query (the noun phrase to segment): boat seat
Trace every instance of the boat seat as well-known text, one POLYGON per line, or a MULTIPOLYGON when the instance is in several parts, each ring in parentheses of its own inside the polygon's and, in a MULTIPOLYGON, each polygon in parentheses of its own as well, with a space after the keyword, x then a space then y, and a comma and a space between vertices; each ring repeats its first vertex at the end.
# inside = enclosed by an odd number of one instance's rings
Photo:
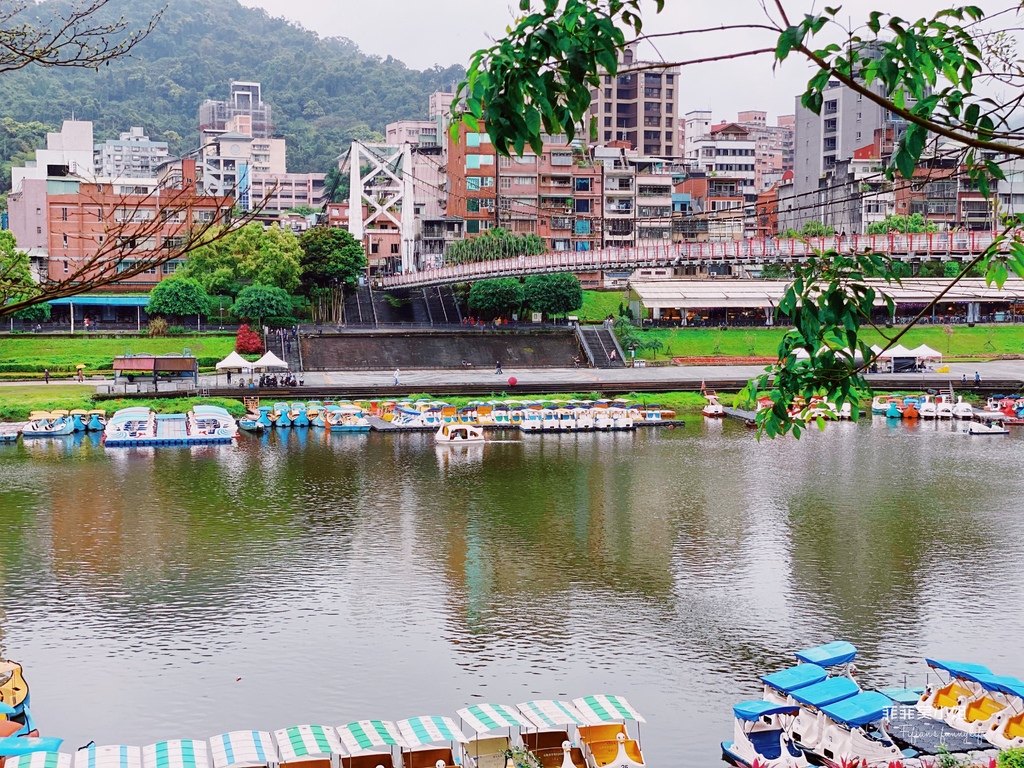
POLYGON ((354 756, 345 756, 341 758, 341 762, 342 768, 377 768, 377 766, 383 766, 383 768, 393 768, 393 759, 391 753, 368 753, 354 756))
POLYGON ((954 707, 959 706, 959 697, 971 698, 973 694, 969 690, 955 682, 952 682, 937 691, 933 701, 933 706, 937 708, 942 707, 954 707))
MULTIPOLYGON (((597 767, 613 764, 618 754, 619 741, 615 740, 587 743, 597 767)), ((643 762, 638 743, 634 740, 627 739, 623 742, 626 754, 632 761, 639 763, 643 762)))
POLYGON ((1006 705, 985 696, 980 699, 968 702, 965 709, 965 720, 968 722, 974 722, 987 720, 994 714, 1004 709, 1006 705))
POLYGON ((536 732, 528 732, 522 734, 523 741, 526 748, 531 751, 548 748, 556 748, 561 754, 561 746, 564 741, 569 741, 568 733, 565 731, 540 731, 536 732))
MULTIPOLYGON (((757 754, 768 760, 775 760, 781 757, 780 735, 782 731, 778 729, 770 730, 756 731, 746 734, 757 754)), ((798 757, 801 753, 790 741, 787 745, 791 757, 798 757)))
POLYGON ((447 766, 452 766, 454 763, 452 752, 450 748, 432 748, 423 750, 412 750, 404 753, 404 762, 405 768, 433 768, 438 761, 442 761, 447 766))
POLYGON ((504 768, 506 764, 506 759, 503 753, 490 753, 482 754, 473 758, 476 762, 477 768, 504 768))
POLYGON ((509 750, 510 746, 509 738, 505 736, 494 737, 471 740, 465 747, 466 753, 474 758, 482 758, 491 755, 502 755, 502 765, 504 765, 504 753, 509 750))
POLYGON ((1003 729, 1003 735, 1007 740, 1019 739, 1024 739, 1024 713, 1020 713, 1008 719, 1003 729))
POLYGON ((621 733, 626 734, 624 725, 617 723, 616 723, 589 726, 579 726, 579 731, 580 742, 588 743, 602 741, 615 741, 617 734, 621 733))

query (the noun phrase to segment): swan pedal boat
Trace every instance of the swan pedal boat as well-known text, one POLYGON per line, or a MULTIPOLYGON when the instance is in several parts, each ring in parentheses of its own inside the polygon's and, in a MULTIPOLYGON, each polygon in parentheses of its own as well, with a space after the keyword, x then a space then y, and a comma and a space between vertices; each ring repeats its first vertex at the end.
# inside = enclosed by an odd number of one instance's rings
POLYGON ((453 444, 480 443, 485 441, 483 428, 470 424, 450 423, 444 423, 435 434, 435 441, 439 444, 453 444))
POLYGON ((708 391, 704 395, 708 402, 702 409, 702 414, 709 418, 723 418, 725 415, 725 408, 719 401, 717 395, 714 391, 708 391))

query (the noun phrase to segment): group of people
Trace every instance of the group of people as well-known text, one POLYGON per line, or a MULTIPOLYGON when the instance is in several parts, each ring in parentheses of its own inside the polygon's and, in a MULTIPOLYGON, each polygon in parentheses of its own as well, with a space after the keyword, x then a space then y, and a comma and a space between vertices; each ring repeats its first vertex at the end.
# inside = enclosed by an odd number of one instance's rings
POLYGON ((280 375, 265 373, 261 374, 258 380, 250 379, 246 380, 243 376, 239 381, 239 388, 274 387, 295 387, 304 385, 304 379, 301 373, 297 377, 293 372, 289 371, 280 375))

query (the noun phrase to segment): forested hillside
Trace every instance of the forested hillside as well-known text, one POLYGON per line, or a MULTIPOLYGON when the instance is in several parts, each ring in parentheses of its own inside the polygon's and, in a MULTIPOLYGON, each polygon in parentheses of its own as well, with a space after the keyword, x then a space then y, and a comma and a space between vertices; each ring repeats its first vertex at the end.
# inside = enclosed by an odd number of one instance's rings
MULTIPOLYGON (((418 72, 392 58, 382 59, 362 54, 354 43, 344 38, 321 39, 315 33, 268 15, 264 10, 245 8, 235 0, 113 0, 104 11, 128 17, 141 29, 160 8, 167 6, 155 31, 126 58, 94 71, 31 67, 0 76, 0 116, 22 123, 39 122, 55 127, 71 116, 94 121, 97 140, 111 137, 135 124, 145 127, 151 137, 168 140, 174 153, 197 146, 196 121, 199 104, 206 98, 227 99, 229 80, 256 80, 263 84, 263 98, 273 106, 276 131, 288 139, 288 166, 292 171, 325 171, 351 138, 367 138, 393 120, 425 117, 428 93, 454 85, 464 72, 461 65, 418 72)), ((9 125, 1 164, 25 146, 10 135, 37 133, 36 125, 21 131, 9 125)), ((59 0, 47 0, 39 6, 39 17, 47 19, 46 6, 59 0)))

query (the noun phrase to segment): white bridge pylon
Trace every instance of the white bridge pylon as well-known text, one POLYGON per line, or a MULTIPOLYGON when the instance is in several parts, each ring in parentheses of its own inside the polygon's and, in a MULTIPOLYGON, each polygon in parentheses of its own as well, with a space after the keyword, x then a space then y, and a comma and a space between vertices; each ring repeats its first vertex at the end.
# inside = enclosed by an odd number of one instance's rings
POLYGON ((349 216, 349 231, 357 240, 362 241, 366 232, 375 222, 387 221, 400 231, 402 273, 415 271, 414 248, 415 244, 414 195, 411 149, 411 144, 393 145, 353 141, 345 162, 350 175, 349 216))

